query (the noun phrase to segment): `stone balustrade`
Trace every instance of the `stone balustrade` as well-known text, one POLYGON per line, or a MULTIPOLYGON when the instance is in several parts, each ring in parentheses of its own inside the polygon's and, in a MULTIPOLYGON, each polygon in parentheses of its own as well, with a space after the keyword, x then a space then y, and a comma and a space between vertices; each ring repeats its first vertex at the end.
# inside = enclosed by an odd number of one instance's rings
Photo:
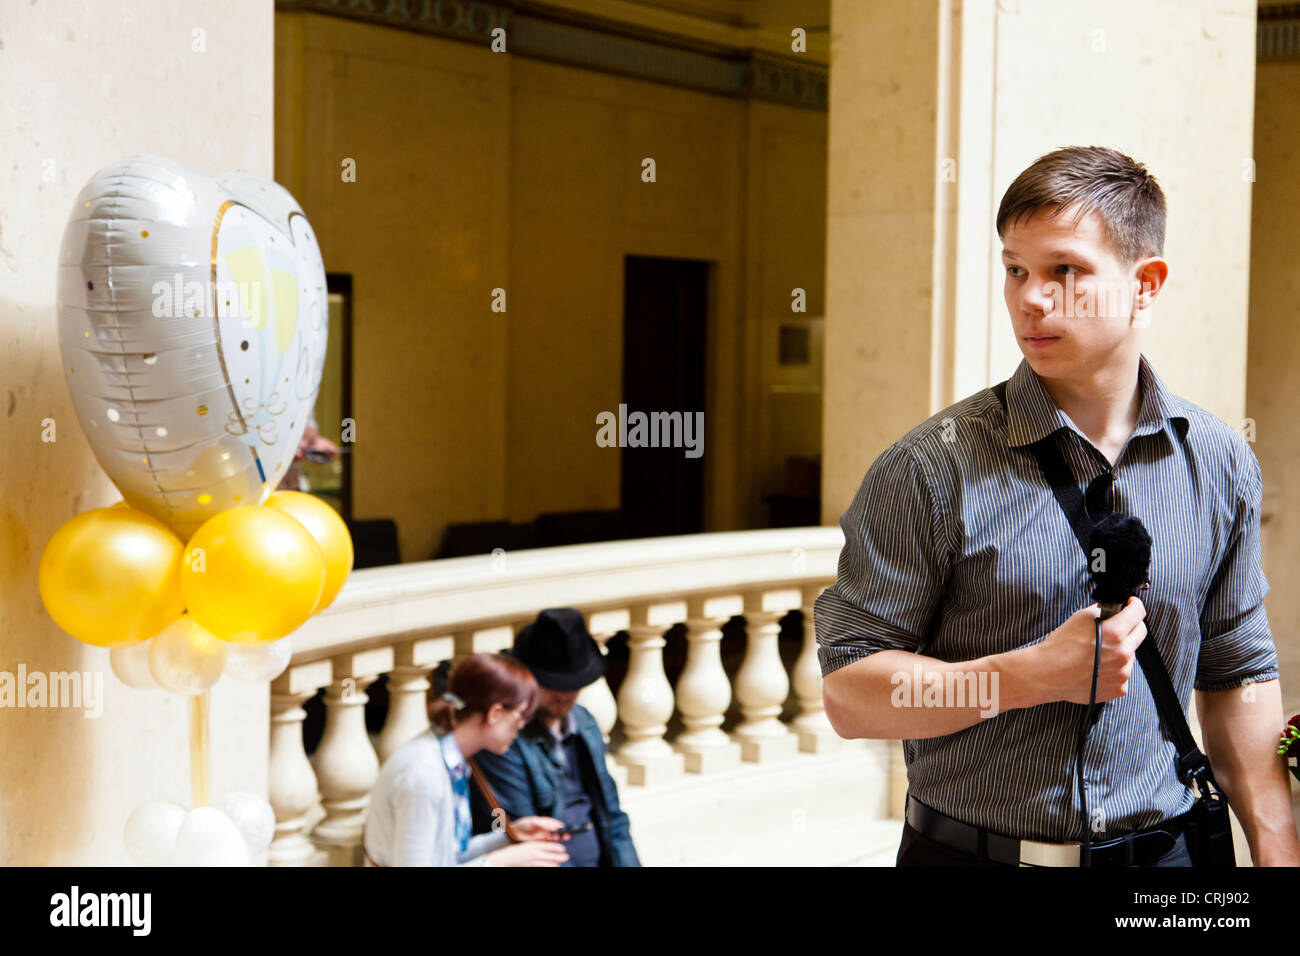
POLYGON ((601 648, 619 632, 627 633, 627 669, 615 696, 605 678, 585 688, 579 698, 611 742, 611 759, 629 786, 649 786, 666 779, 835 749, 840 743, 824 715, 812 619, 813 600, 834 578, 843 535, 837 527, 818 527, 669 537, 532 550, 357 570, 333 605, 294 634, 291 666, 272 684, 269 795, 278 822, 268 858, 271 865, 359 865, 367 801, 383 758, 428 727, 427 700, 433 670, 474 652, 504 650, 543 607, 579 608, 601 648), (366 688, 386 673, 389 703, 383 730, 372 740, 365 727, 366 688), (780 620, 794 608, 803 611, 802 648, 789 674, 779 652, 780 620), (303 741, 304 703, 325 688, 324 734, 310 759, 303 741), (735 617, 744 619, 745 647, 733 680, 729 678, 720 652, 724 628, 735 617), (674 687, 665 668, 666 634, 683 624, 686 658, 674 687), (722 729, 734 704, 740 715, 730 733, 722 729), (792 690, 796 704, 792 720, 783 719, 792 690))

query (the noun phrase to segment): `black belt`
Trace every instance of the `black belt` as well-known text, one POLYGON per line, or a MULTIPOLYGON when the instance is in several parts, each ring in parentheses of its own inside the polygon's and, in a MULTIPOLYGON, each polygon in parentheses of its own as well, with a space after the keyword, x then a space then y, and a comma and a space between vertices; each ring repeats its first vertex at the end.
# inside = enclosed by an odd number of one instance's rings
MULTIPOLYGON (((1079 865, 1080 843, 1050 844, 1009 837, 961 822, 921 803, 908 794, 906 808, 906 822, 919 833, 940 844, 990 862, 1015 866, 1054 865, 1079 865)), ((1093 843, 1091 849, 1091 866, 1123 867, 1152 865, 1172 850, 1184 828, 1189 812, 1156 825, 1120 837, 1093 843)))

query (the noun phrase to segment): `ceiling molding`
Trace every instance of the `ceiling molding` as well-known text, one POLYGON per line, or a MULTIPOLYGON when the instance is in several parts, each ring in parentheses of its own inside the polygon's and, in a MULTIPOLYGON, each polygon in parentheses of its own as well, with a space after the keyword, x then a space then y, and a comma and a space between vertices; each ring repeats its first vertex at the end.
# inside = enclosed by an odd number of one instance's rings
POLYGON ((1300 59, 1300 5, 1291 5, 1274 10, 1290 10, 1294 7, 1295 12, 1286 18, 1279 17, 1264 20, 1264 9, 1260 9, 1260 21, 1257 26, 1257 44, 1256 53, 1257 61, 1263 62, 1300 59))
POLYGON ((828 68, 814 59, 802 60, 795 54, 781 56, 766 50, 730 48, 639 26, 544 12, 530 4, 481 0, 275 0, 276 11, 323 14, 488 46, 497 27, 505 30, 510 54, 721 95, 758 99, 824 112, 828 104, 828 68))

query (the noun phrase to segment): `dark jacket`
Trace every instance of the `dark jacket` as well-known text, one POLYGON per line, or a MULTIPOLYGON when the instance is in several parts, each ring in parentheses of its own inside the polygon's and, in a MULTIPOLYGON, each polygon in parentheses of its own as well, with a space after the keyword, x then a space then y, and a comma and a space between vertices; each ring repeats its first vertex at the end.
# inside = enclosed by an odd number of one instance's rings
MULTIPOLYGON (((564 768, 552 754, 553 739, 542 721, 536 718, 519 733, 507 752, 501 756, 482 749, 475 755, 475 759, 503 807, 512 819, 529 816, 554 816, 563 786, 564 768)), ((641 866, 630 836, 628 816, 620 809, 616 784, 607 770, 603 736, 594 719, 584 707, 575 704, 572 711, 578 736, 583 745, 579 750, 589 762, 586 768, 587 777, 599 780, 599 792, 591 794, 593 823, 601 848, 600 866, 641 866)), ((475 833, 491 832, 491 812, 477 787, 470 787, 475 833)))

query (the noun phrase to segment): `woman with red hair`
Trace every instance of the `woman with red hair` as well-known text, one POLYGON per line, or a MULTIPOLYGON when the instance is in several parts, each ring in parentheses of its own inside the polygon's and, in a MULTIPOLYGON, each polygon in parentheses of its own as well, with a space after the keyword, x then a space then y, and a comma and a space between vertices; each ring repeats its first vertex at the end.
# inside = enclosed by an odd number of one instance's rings
POLYGON ((530 721, 538 701, 538 684, 527 667, 505 655, 479 653, 464 659, 452 672, 448 692, 430 706, 431 728, 395 751, 384 764, 370 798, 363 842, 367 864, 378 866, 441 866, 464 865, 521 866, 558 866, 568 858, 556 832, 564 827, 561 821, 547 817, 526 817, 511 822, 510 829, 521 842, 513 843, 505 828, 473 837, 469 796, 469 770, 466 761, 481 749, 504 755, 520 729, 530 721))

